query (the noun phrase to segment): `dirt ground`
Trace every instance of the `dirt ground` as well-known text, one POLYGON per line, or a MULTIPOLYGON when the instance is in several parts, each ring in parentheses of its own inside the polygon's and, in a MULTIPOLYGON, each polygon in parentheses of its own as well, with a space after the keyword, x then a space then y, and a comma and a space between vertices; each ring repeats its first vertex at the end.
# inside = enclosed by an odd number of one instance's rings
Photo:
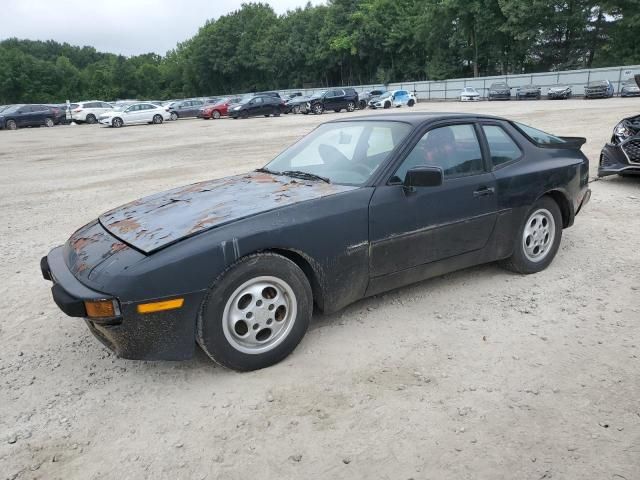
MULTIPOLYGON (((335 315, 318 317, 294 354, 277 366, 244 375, 215 366, 202 353, 183 363, 126 361, 116 358, 90 335, 82 320, 65 317, 52 302, 49 284, 40 277, 39 258, 105 210, 141 196, 191 182, 243 172, 265 164, 273 155, 320 123, 348 113, 321 115, 210 121, 191 120, 115 129, 92 125, 0 131, 0 279, 0 478, 13 479, 326 479, 640 479, 640 179, 609 178, 591 183, 592 200, 563 238, 557 258, 546 271, 532 276, 518 276, 491 265, 468 269, 360 302, 335 315)), ((417 111, 469 111, 503 115, 557 134, 587 136, 585 148, 595 177, 598 152, 619 118, 640 112, 640 98, 464 104, 419 104, 417 111)))

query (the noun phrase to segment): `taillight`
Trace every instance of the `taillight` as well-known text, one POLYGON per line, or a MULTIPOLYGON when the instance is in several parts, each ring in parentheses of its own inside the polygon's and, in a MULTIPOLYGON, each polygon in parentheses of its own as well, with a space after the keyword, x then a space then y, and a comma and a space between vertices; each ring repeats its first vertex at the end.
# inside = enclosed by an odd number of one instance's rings
POLYGON ((84 109, 80 108, 78 108, 72 111, 75 113, 78 113, 82 111, 84 109))

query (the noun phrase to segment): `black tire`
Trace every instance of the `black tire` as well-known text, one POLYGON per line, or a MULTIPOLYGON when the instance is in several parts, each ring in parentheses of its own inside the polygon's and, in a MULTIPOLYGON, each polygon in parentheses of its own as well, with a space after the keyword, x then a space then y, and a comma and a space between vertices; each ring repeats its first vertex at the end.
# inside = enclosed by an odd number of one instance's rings
POLYGON ((247 111, 245 110, 240 113, 240 118, 243 119, 248 119, 249 117, 249 115, 247 111))
POLYGON ((212 114, 212 118, 215 119, 220 119, 221 115, 219 111, 218 110, 214 110, 212 114))
POLYGON ((319 103, 312 106, 312 110, 314 114, 322 114, 324 110, 323 106, 319 103))
POLYGON ((362 110, 366 109, 367 105, 367 102, 364 100, 359 100, 358 104, 358 108, 361 110, 362 110))
POLYGON ((338 108, 334 109, 335 114, 336 113, 338 113, 342 110, 338 108))
MULTIPOLYGON (((292 261, 280 255, 269 253, 258 253, 240 259, 219 276, 210 289, 201 307, 197 323, 196 340, 205 353, 218 364, 239 371, 248 371, 260 369, 276 364, 285 358, 294 350, 306 333, 313 311, 313 301, 311 288, 308 279, 300 268, 292 261), (292 290, 297 311, 287 332, 280 338, 280 342, 267 351, 258 353, 247 353, 242 351, 229 340, 226 335, 234 335, 228 331, 225 334, 225 308, 239 288, 257 277, 274 277, 286 283, 292 290)), ((246 308, 256 309, 265 308, 260 297, 260 307, 250 295, 249 304, 246 308)), ((246 329, 250 330, 244 320, 240 320, 246 329)), ((259 331, 264 328, 260 324, 259 331)))
POLYGON ((9 130, 17 130, 17 122, 16 124, 15 120, 7 120, 6 124, 6 128, 9 130))
POLYGON ((121 118, 117 117, 116 117, 112 119, 112 126, 115 128, 120 128, 123 126, 123 122, 121 118))
POLYGON ((356 106, 355 102, 351 101, 352 102, 348 102, 346 108, 347 112, 349 112, 350 113, 355 111, 356 110, 356 106))
POLYGON ((299 114, 300 112, 300 105, 294 105, 291 111, 294 114, 299 114))
POLYGON ((279 117, 281 114, 281 112, 279 108, 277 107, 275 107, 273 111, 273 116, 275 117, 279 117))
POLYGON ((265 114, 264 117, 267 118, 271 115, 269 114, 265 114))
POLYGON ((386 101, 383 108, 385 109, 389 109, 391 107, 391 103, 388 101, 386 101))
POLYGON ((555 200, 548 196, 543 196, 533 204, 531 208, 527 213, 518 231, 517 237, 514 243, 514 250, 511 257, 501 262, 503 267, 514 272, 524 274, 530 274, 539 272, 547 268, 554 258, 558 250, 562 236, 563 224, 562 215, 559 207, 555 200), (530 223, 534 215, 541 211, 546 211, 552 215, 554 222, 554 234, 553 241, 547 250, 546 254, 538 261, 533 261, 528 258, 524 248, 525 238, 525 229, 530 223))
POLYGON ((44 126, 50 128, 54 126, 55 124, 53 120, 54 119, 49 118, 45 118, 44 122, 44 126))
POLYGON ((163 122, 163 117, 159 114, 155 114, 153 118, 153 124, 157 124, 156 125, 164 123, 163 122))
POLYGON ((88 114, 85 119, 86 123, 90 124, 94 124, 97 123, 97 120, 94 114, 88 114))
POLYGON ((179 115, 175 112, 171 112, 170 115, 170 119, 173 121, 175 121, 179 119, 179 115))
POLYGON ((413 107, 415 105, 415 101, 412 99, 410 99, 408 103, 409 108, 410 107, 413 107))

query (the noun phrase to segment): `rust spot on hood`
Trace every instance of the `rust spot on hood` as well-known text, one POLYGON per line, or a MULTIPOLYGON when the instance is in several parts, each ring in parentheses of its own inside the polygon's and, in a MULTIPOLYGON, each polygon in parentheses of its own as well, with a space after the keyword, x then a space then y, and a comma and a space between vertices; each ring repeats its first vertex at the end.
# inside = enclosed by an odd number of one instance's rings
POLYGON ((309 181, 261 172, 252 173, 198 183, 150 196, 115 209, 100 217, 100 222, 114 235, 124 242, 148 253, 187 236, 233 221, 299 202, 317 199, 321 197, 355 189, 355 187, 324 183, 319 181, 309 181))

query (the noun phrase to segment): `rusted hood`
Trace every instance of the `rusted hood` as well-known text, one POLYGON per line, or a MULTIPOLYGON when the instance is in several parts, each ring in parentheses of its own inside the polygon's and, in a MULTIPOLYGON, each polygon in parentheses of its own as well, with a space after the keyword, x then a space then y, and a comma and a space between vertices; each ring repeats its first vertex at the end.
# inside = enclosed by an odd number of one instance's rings
POLYGON ((329 184, 319 181, 309 181, 258 172, 197 183, 140 199, 112 210, 100 216, 99 221, 111 234, 128 244, 146 253, 152 252, 186 237, 237 220, 295 203, 318 198, 350 190, 358 187, 329 184))

